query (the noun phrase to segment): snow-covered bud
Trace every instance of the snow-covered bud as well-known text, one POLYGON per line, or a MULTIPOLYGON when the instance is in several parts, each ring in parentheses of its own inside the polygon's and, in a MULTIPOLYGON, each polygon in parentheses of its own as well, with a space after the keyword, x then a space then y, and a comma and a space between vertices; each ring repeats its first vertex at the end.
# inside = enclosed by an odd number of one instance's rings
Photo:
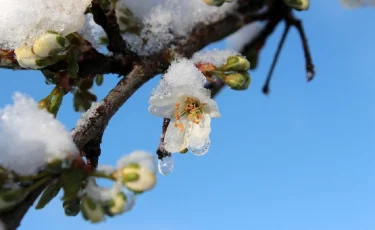
POLYGON ((13 207, 19 203, 25 198, 27 194, 23 189, 17 187, 15 188, 2 188, 0 191, 0 212, 3 211, 5 211, 13 207))
POLYGON ((243 73, 235 73, 225 76, 224 81, 231 89, 236 90, 246 90, 248 87, 251 81, 251 78, 249 74, 245 72, 243 73))
POLYGON ((216 6, 220 6, 224 4, 226 2, 232 2, 235 0, 203 0, 207 5, 216 6))
POLYGON ((227 71, 231 71, 242 72, 247 71, 250 67, 250 62, 245 58, 241 56, 232 56, 228 58, 226 63, 222 66, 221 65, 220 70, 227 71))
POLYGON ((119 192, 115 194, 114 194, 111 200, 107 202, 107 208, 106 213, 111 216, 117 215, 123 213, 126 209, 127 202, 127 198, 125 194, 123 192, 119 192))
POLYGON ((35 54, 40 57, 47 57, 54 56, 63 51, 69 44, 68 40, 58 33, 52 31, 48 31, 37 39, 34 43, 32 49, 34 53, 35 54))
POLYGON ((16 58, 18 62, 21 67, 26 68, 37 69, 45 67, 47 65, 42 65, 44 64, 42 60, 42 63, 41 61, 42 58, 34 54, 31 47, 24 46, 20 46, 14 51, 16 55, 16 58))
POLYGON ((89 220, 93 223, 97 223, 104 220, 105 213, 103 208, 100 203, 96 201, 88 196, 84 196, 82 199, 81 206, 81 210, 83 215, 85 219, 89 220))
POLYGON ((133 191, 137 192, 141 192, 149 190, 153 188, 156 182, 156 177, 154 172, 146 168, 136 164, 131 164, 121 170, 122 183, 128 188, 133 191))
POLYGON ((141 192, 149 190, 153 188, 156 182, 156 166, 154 157, 148 153, 141 151, 135 151, 126 156, 118 162, 116 176, 119 181, 129 189, 136 192, 141 192))
POLYGON ((300 11, 307 10, 309 8, 310 2, 309 0, 284 0, 285 4, 294 9, 300 11))

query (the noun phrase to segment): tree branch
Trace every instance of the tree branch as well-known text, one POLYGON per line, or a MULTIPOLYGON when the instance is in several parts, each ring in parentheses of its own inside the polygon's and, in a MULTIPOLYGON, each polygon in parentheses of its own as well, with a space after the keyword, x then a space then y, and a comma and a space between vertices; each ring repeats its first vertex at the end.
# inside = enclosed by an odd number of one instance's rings
POLYGON ((109 43, 107 47, 109 51, 116 53, 129 54, 134 54, 129 50, 125 41, 122 37, 120 31, 119 25, 118 25, 115 11, 111 6, 108 10, 103 9, 101 5, 99 0, 92 0, 91 10, 95 22, 102 27, 107 35, 109 43))
POLYGON ((303 48, 306 65, 305 64, 307 81, 311 81, 314 78, 315 74, 315 69, 310 52, 309 45, 308 47, 307 37, 305 33, 304 28, 302 24, 301 20, 300 20, 296 18, 291 14, 289 20, 290 23, 297 28, 297 30, 299 33, 301 40, 303 48))
POLYGON ((280 54, 285 41, 285 40, 290 28, 290 24, 286 22, 286 26, 283 33, 278 45, 278 47, 276 53, 275 53, 273 61, 268 73, 265 84, 262 90, 264 94, 269 94, 269 87, 271 78, 276 65, 280 54))
MULTIPOLYGON (((164 71, 167 69, 172 56, 184 56, 189 57, 195 52, 212 42, 217 41, 234 32, 246 23, 263 18, 256 16, 251 12, 247 12, 248 6, 245 5, 236 16, 230 15, 210 25, 200 25, 186 38, 177 40, 172 43, 177 45, 175 49, 170 48, 150 57, 143 57, 141 61, 132 62, 123 55, 112 57, 107 57, 95 51, 84 54, 84 58, 80 61, 80 73, 107 73, 127 73, 129 69, 133 68, 127 76, 121 79, 114 89, 104 98, 102 102, 90 109, 78 122, 76 126, 72 131, 72 137, 78 148, 86 151, 90 153, 89 149, 94 149, 93 155, 98 155, 98 146, 101 141, 99 140, 112 117, 134 92, 155 75, 164 71)), ((1 214, 0 218, 6 225, 8 230, 12 230, 17 228, 26 212, 37 198, 43 189, 43 187, 29 195, 26 200, 5 215, 1 214)), ((13 68, 19 68, 19 65, 12 65, 13 68)), ((117 50, 117 44, 113 48, 117 50)))

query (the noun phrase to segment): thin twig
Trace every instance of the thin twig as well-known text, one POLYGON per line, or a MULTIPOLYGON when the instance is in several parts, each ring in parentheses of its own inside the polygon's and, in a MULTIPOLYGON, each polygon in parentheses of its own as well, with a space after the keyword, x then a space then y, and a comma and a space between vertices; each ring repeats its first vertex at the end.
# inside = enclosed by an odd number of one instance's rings
POLYGON ((290 28, 290 24, 286 23, 286 27, 285 28, 282 36, 280 41, 279 42, 276 53, 275 53, 273 61, 268 73, 266 81, 264 86, 262 90, 264 94, 269 94, 269 87, 273 72, 277 63, 279 56, 284 44, 285 40, 290 28))
POLYGON ((105 11, 98 0, 92 0, 91 11, 93 15, 94 21, 103 28, 107 35, 109 43, 107 47, 109 51, 116 53, 128 54, 132 54, 125 41, 122 37, 120 31, 119 24, 118 26, 115 10, 111 8, 105 11))
POLYGON ((299 33, 301 40, 303 48, 306 65, 306 73, 307 81, 311 81, 314 78, 315 74, 315 68, 313 63, 312 58, 309 47, 306 34, 305 33, 304 28, 302 24, 301 20, 297 19, 293 16, 292 15, 289 19, 290 23, 295 27, 299 33))
POLYGON ((160 139, 159 145, 157 150, 156 153, 158 157, 158 159, 162 159, 168 156, 171 156, 171 153, 166 150, 165 150, 164 146, 164 142, 165 134, 167 130, 167 128, 170 123, 171 119, 167 118, 164 118, 163 120, 162 129, 162 133, 160 139))

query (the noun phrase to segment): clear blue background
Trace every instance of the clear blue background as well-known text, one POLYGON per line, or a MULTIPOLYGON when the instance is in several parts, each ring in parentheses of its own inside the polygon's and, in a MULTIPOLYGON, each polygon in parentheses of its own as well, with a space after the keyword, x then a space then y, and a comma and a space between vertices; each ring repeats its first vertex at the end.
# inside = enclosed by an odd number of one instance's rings
MULTIPOLYGON (((56 199, 44 211, 30 211, 24 220, 21 229, 139 229, 176 229, 180 230, 233 229, 280 230, 375 230, 375 97, 374 58, 375 54, 374 9, 344 10, 338 1, 312 1, 310 11, 297 14, 304 22, 317 71, 316 80, 306 84, 303 53, 298 35, 294 29, 290 33, 275 72, 270 96, 263 96, 261 89, 283 28, 279 27, 262 52, 259 68, 252 73, 253 83, 247 92, 225 91, 216 98, 223 117, 212 121, 211 149, 204 157, 197 157, 191 154, 175 156, 175 172, 168 177, 159 176, 155 189, 138 197, 135 208, 129 213, 109 220, 103 224, 94 225, 84 222, 81 217, 69 218, 64 216, 60 200, 56 199)), ((137 149, 155 152, 159 137, 162 120, 149 114, 147 110, 149 93, 159 79, 153 79, 135 94, 121 109, 110 123, 103 139, 101 163, 114 165, 119 157, 137 149)), ((24 92, 40 100, 53 88, 46 85, 40 72, 1 70, 2 83, 0 93, 0 106, 11 103, 11 96, 14 91, 24 92)), ((72 99, 70 95, 64 99, 64 104, 58 117, 70 130, 80 115, 72 111, 72 99)), ((104 86, 94 89, 100 98, 113 87, 118 79, 114 76, 107 76, 104 86)), ((218 43, 221 49, 226 43, 218 43)))

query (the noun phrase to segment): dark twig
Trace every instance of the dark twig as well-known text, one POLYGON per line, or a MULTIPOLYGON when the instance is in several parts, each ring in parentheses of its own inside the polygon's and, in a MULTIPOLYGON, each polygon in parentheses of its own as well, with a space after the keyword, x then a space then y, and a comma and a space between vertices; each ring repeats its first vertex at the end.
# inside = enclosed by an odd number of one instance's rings
POLYGON ((280 53, 284 44, 285 40, 290 28, 290 24, 286 23, 286 27, 285 28, 282 36, 280 41, 279 42, 276 53, 275 53, 273 61, 268 73, 266 81, 264 86, 262 90, 264 94, 268 94, 269 92, 269 87, 273 72, 277 63, 280 53))
POLYGON ((121 35, 119 26, 117 22, 117 19, 115 11, 111 6, 109 10, 102 9, 104 8, 101 5, 99 0, 92 0, 91 10, 95 22, 102 27, 107 35, 108 39, 108 50, 115 53, 129 54, 132 53, 128 48, 126 43, 124 39, 123 39, 121 35))
POLYGON ((171 156, 171 153, 165 150, 164 145, 164 141, 165 135, 167 128, 170 123, 171 119, 167 118, 164 118, 163 120, 162 129, 162 133, 160 139, 159 145, 157 150, 156 153, 158 157, 158 159, 162 159, 168 156, 171 156))
POLYGON ((305 33, 304 28, 301 21, 302 20, 296 19, 292 14, 288 19, 289 22, 296 28, 299 33, 301 40, 303 48, 306 64, 306 70, 307 76, 306 74, 307 80, 307 81, 311 81, 314 78, 315 74, 315 68, 313 63, 312 58, 309 47, 306 34, 305 33))

